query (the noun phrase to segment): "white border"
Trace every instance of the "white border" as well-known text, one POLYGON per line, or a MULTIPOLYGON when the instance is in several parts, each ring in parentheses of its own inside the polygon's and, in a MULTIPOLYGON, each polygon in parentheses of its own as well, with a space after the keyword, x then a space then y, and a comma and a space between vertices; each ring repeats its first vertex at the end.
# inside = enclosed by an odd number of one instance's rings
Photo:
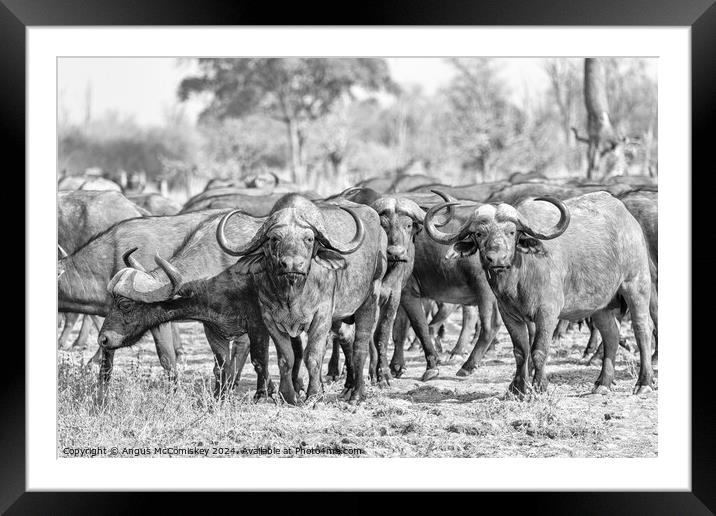
POLYGON ((58 28, 28 27, 27 228, 28 286, 27 307, 27 489, 148 490, 198 489, 203 490, 246 489, 469 489, 574 490, 587 489, 690 490, 690 371, 691 349, 690 314, 690 28, 660 28, 250 28, 58 28), (260 461, 149 459, 124 460, 56 459, 55 378, 55 301, 54 297, 55 259, 56 57, 63 56, 467 56, 659 56, 659 147, 661 244, 660 298, 662 316, 660 329, 659 422, 658 459, 367 459, 352 461, 319 458, 308 461, 266 459, 260 461))

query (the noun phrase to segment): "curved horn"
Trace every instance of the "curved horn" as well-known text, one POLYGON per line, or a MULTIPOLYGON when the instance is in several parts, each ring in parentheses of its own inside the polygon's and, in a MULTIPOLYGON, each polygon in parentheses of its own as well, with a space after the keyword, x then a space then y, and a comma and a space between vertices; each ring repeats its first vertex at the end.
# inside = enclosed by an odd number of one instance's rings
POLYGON ((146 272, 143 266, 133 257, 131 255, 139 249, 135 247, 125 252, 122 256, 123 261, 126 267, 133 268, 141 271, 146 272))
MULTIPOLYGON (((435 224, 435 227, 443 227, 448 224, 454 215, 454 210, 453 206, 449 206, 447 210, 446 218, 444 222, 439 224, 435 224)), ((438 190, 431 190, 431 192, 437 195, 443 199, 446 203, 457 201, 457 199, 453 197, 438 190)))
POLYGON ((181 274, 173 265, 159 255, 158 251, 155 255, 155 263, 165 272, 169 279, 172 285, 172 296, 176 294, 182 285, 183 281, 181 274))
POLYGON ((553 197, 539 197, 534 199, 537 201, 544 201, 552 204, 560 210, 560 219, 550 233, 541 233, 531 228, 525 219, 521 215, 519 221, 523 231, 532 236, 541 240, 548 240, 556 238, 564 233, 569 225, 571 217, 570 213, 564 202, 553 197))
POLYGON ((242 213, 240 209, 235 209, 223 216, 217 228, 216 238, 223 251, 233 256, 242 256, 252 252, 262 245, 265 239, 266 230, 266 223, 264 223, 253 238, 247 245, 234 248, 228 241, 225 232, 225 227, 229 219, 237 213, 242 213))
POLYGON ((353 191, 358 191, 363 190, 364 187, 358 186, 354 186, 346 189, 337 195, 340 197, 345 197, 351 193, 355 192, 353 191))
POLYGON ((435 214, 442 209, 452 206, 461 205, 461 202, 450 202, 448 203, 442 203, 431 208, 425 216, 424 225, 429 236, 434 240, 439 243, 447 245, 457 242, 463 239, 471 221, 469 218, 457 232, 453 233, 445 233, 437 229, 432 220, 435 214))
MULTIPOLYGON (((356 251, 362 243, 365 235, 365 231, 363 223, 356 212, 352 208, 336 205, 336 206, 345 211, 352 217, 356 227, 356 232, 352 240, 344 244, 339 244, 324 236, 325 241, 324 245, 342 254, 350 254, 356 251)), ((319 233, 314 226, 314 231, 319 233)))
POLYGON ((271 171, 270 173, 273 177, 275 181, 275 182, 274 186, 278 186, 280 182, 280 179, 275 172, 271 171))
POLYGON ((69 256, 68 254, 61 245, 57 244, 57 247, 61 258, 66 258, 69 256))

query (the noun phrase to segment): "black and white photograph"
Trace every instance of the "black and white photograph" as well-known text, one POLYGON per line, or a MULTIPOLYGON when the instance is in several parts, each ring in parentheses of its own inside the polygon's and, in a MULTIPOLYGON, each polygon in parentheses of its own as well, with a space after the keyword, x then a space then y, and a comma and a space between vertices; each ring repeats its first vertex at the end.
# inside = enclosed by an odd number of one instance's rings
POLYGON ((563 57, 58 57, 56 78, 57 288, 56 394, 57 458, 354 458, 657 458, 659 452, 658 272, 659 58, 587 56, 563 57))

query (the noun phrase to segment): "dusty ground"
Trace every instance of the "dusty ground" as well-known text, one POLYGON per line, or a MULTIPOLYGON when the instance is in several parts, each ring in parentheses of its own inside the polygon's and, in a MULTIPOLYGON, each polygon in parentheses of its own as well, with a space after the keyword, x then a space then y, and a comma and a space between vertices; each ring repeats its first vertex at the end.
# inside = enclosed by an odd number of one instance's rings
MULTIPOLYGON (((407 352, 408 371, 403 378, 392 380, 390 390, 368 386, 366 403, 356 407, 336 400, 343 382, 327 384, 325 401, 294 407, 272 402, 252 403, 256 377, 249 363, 234 396, 220 404, 211 395, 213 359, 199 324, 183 323, 181 327, 188 357, 176 392, 167 383, 150 339, 145 337, 136 347, 117 351, 109 404, 97 413, 92 402, 98 368, 82 366, 94 353, 96 333, 90 350, 58 351, 58 454, 61 458, 85 448, 105 447, 109 456, 115 446, 119 456, 144 453, 186 453, 182 450, 203 450, 210 456, 245 456, 265 454, 268 446, 278 455, 330 455, 429 457, 652 457, 657 455, 657 392, 642 396, 631 395, 639 358, 620 348, 617 363, 617 383, 609 397, 589 394, 600 368, 579 363, 588 333, 573 332, 552 347, 549 367, 551 383, 547 393, 525 401, 506 399, 505 394, 515 368, 509 336, 502 328, 498 348, 488 354, 482 366, 468 379, 454 376, 463 360, 441 365, 439 377, 426 383, 419 381, 425 367, 422 353, 407 352)), ((449 320, 445 350, 450 350, 458 334, 459 312, 449 320)), ((279 377, 273 348, 270 371, 275 383, 279 377)), ((621 331, 633 345, 632 331, 626 323, 621 331)))

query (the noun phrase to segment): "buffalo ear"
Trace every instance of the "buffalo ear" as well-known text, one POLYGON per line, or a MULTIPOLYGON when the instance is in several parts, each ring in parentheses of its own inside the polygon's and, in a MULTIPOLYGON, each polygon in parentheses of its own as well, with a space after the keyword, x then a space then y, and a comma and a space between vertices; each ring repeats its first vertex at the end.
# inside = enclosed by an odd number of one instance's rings
POLYGON ((520 232, 516 245, 516 249, 520 252, 527 254, 543 254, 545 250, 543 243, 538 239, 520 232))
POLYGON ((238 273, 245 274, 256 274, 264 271, 264 254, 261 252, 246 255, 240 258, 235 266, 238 273))
POLYGON ((474 241, 470 240, 461 241, 451 245, 445 256, 446 259, 454 259, 458 257, 464 257, 469 256, 475 254, 478 250, 478 248, 474 241))
POLYGON ((330 270, 338 270, 347 267, 347 263, 344 257, 338 252, 319 246, 314 259, 317 263, 330 270))

